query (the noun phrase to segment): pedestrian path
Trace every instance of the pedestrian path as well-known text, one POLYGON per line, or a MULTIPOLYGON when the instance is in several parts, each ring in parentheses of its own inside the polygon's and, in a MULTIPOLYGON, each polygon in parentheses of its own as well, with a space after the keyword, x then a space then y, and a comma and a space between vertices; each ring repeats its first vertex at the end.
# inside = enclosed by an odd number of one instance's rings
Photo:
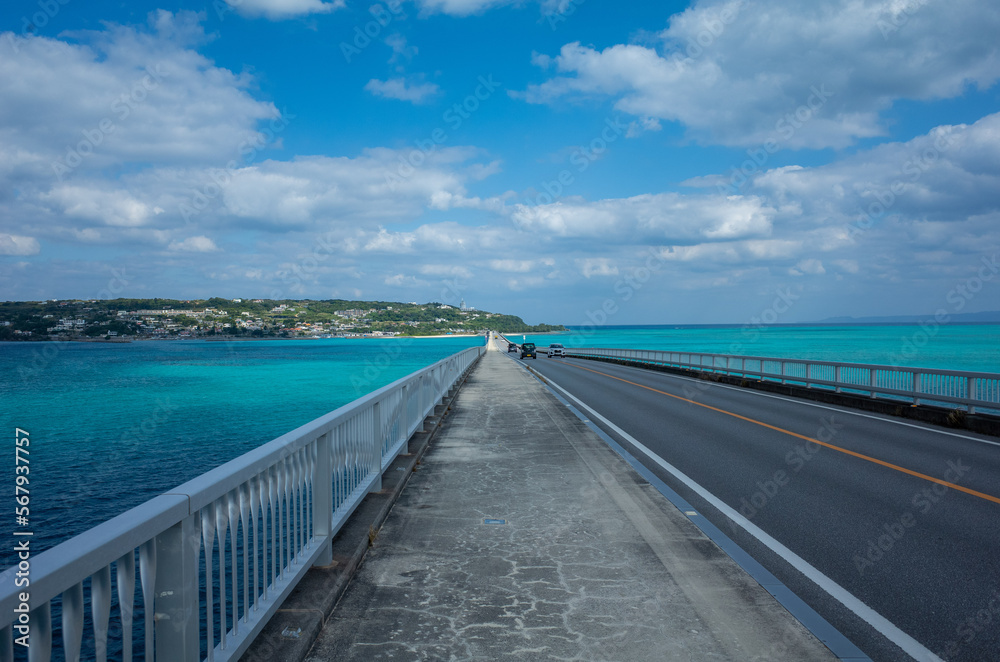
POLYGON ((309 654, 309 661, 432 660, 763 660, 834 660, 829 650, 518 363, 490 350, 469 376, 437 436, 397 501, 363 562, 309 654))

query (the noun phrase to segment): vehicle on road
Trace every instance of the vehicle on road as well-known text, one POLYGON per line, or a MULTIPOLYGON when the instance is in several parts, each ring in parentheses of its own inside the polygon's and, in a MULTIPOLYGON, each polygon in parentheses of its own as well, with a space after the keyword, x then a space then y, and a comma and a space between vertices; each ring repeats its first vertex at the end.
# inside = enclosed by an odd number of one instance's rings
POLYGON ((520 359, 528 358, 537 359, 536 348, 535 343, 525 343, 521 345, 520 359))
POLYGON ((507 351, 509 353, 518 351, 518 347, 516 343, 510 343, 509 341, 507 351))
POLYGON ((558 343, 551 343, 548 349, 548 358, 561 357, 565 357, 565 350, 563 345, 558 343))

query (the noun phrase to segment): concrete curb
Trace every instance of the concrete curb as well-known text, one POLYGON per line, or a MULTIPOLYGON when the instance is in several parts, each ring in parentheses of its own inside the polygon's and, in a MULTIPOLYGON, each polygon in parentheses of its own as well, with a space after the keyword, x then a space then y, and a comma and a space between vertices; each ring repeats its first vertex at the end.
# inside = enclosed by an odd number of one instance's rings
POLYGON ((478 359, 459 379, 443 400, 424 421, 423 430, 415 433, 408 441, 408 452, 398 456, 383 474, 381 491, 368 494, 333 539, 333 564, 310 569, 240 659, 244 662, 299 662, 305 659, 365 556, 375 537, 413 472, 417 471, 420 460, 446 419, 452 403, 467 378, 479 364, 478 359))
POLYGON ((879 413, 934 424, 953 429, 960 429, 1000 438, 1000 418, 985 414, 969 414, 962 410, 926 405, 914 406, 900 401, 846 393, 837 393, 831 390, 810 388, 765 380, 760 380, 647 363, 633 360, 597 357, 567 354, 573 358, 583 359, 623 365, 684 376, 706 381, 753 389, 830 404, 840 405, 875 413, 879 413))

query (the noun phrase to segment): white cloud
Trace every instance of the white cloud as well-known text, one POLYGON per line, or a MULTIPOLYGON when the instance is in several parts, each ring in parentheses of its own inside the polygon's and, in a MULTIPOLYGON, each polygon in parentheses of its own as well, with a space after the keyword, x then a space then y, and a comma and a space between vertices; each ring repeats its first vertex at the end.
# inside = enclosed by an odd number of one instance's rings
POLYGON ((575 260, 580 271, 585 278, 589 279, 593 276, 616 276, 620 273, 618 268, 609 258, 586 258, 575 260))
POLYGON ((821 260, 813 258, 808 258, 798 262, 793 268, 789 270, 790 275, 796 276, 805 275, 821 275, 827 273, 821 260))
POLYGON ((212 239, 205 236, 193 236, 180 241, 171 242, 167 249, 171 251, 207 253, 212 252, 217 252, 220 250, 212 239))
POLYGON ((579 43, 566 44, 552 61, 561 75, 527 89, 523 96, 533 103, 550 103, 562 97, 616 99, 615 108, 640 118, 655 118, 683 123, 699 139, 730 145, 756 146, 772 141, 789 148, 843 147, 861 138, 881 135, 886 131, 878 115, 899 99, 931 100, 959 96, 970 85, 989 88, 1000 76, 1000 53, 995 36, 1000 30, 1000 6, 988 1, 921 4, 898 30, 884 35, 879 26, 894 5, 853 0, 775 1, 764 4, 732 0, 720 3, 704 1, 671 18, 669 27, 661 33, 659 47, 623 43, 599 50, 579 43))
POLYGON ((438 93, 440 87, 433 83, 411 83, 402 78, 394 78, 384 81, 373 79, 366 84, 364 89, 377 96, 406 101, 416 104, 422 104, 438 93))
POLYGON ((496 271, 514 273, 528 273, 534 269, 535 263, 533 260, 498 259, 488 261, 490 268, 496 271))
POLYGON ((544 236, 569 237, 601 237, 603 241, 626 242, 689 243, 693 241, 713 241, 770 234, 773 211, 754 196, 721 196, 664 193, 642 195, 621 199, 608 199, 590 203, 568 199, 550 204, 532 207, 520 204, 512 207, 511 218, 522 229, 540 233, 544 236))
POLYGON ((518 0, 416 0, 423 14, 442 13, 459 17, 482 13, 490 9, 515 3, 518 0))
POLYGON ((225 0, 228 5, 240 13, 249 16, 264 16, 272 20, 282 20, 315 13, 328 13, 346 7, 345 0, 334 0, 330 2, 323 2, 319 0, 225 0))
POLYGON ((93 172, 119 171, 129 164, 219 164, 240 156, 240 149, 252 140, 262 140, 257 123, 280 116, 274 104, 255 100, 246 92, 253 79, 216 66, 191 47, 208 41, 194 13, 171 14, 162 10, 151 14, 148 29, 111 25, 103 32, 83 32, 72 35, 80 44, 41 36, 24 38, 9 34, 2 37, 15 43, 0 60, 0 146, 17 160, 16 172, 5 176, 32 177, 40 187, 50 182, 70 181, 93 172))
POLYGON ((0 233, 0 255, 7 255, 22 256, 35 255, 40 252, 40 243, 33 237, 0 233))

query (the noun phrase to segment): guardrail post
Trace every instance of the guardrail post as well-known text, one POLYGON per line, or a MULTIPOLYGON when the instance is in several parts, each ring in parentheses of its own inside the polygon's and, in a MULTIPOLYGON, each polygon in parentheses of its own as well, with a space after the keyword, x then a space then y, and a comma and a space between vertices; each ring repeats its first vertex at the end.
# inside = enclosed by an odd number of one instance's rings
POLYGON ((841 366, 835 366, 835 376, 834 380, 837 384, 835 388, 835 393, 842 393, 841 380, 841 366))
POLYGON ((971 402, 971 400, 975 399, 976 390, 975 385, 975 377, 967 377, 967 391, 966 396, 970 401, 967 407, 969 414, 975 414, 975 406, 971 402))
POLYGON ((877 394, 875 388, 877 386, 876 381, 876 368, 869 368, 869 386, 873 388, 870 391, 870 396, 873 400, 877 398, 877 394))
POLYGON ((372 406, 371 413, 370 450, 371 448, 371 465, 376 473, 374 480, 369 488, 369 492, 378 492, 382 490, 382 446, 381 403, 376 401, 372 406))
POLYGON ((315 565, 322 566, 330 565, 332 561, 332 540, 333 490, 331 468, 332 457, 331 448, 331 434, 328 432, 317 439, 317 453, 314 467, 313 484, 312 516, 314 536, 320 540, 324 549, 316 560, 315 565))
MULTIPOLYGON (((156 660, 160 662, 194 660, 199 659, 200 638, 199 615, 199 571, 200 533, 197 514, 192 514, 155 537, 156 569, 154 587, 155 637, 156 660)), ((211 549, 205 554, 211 564, 211 549)), ((208 642, 209 649, 214 648, 214 642, 208 642)))
POLYGON ((812 364, 807 362, 806 367, 806 385, 807 389, 812 388, 812 384, 811 380, 812 376, 812 364))
POLYGON ((921 382, 921 373, 914 370, 912 374, 913 392, 913 405, 916 406, 920 404, 921 382))

